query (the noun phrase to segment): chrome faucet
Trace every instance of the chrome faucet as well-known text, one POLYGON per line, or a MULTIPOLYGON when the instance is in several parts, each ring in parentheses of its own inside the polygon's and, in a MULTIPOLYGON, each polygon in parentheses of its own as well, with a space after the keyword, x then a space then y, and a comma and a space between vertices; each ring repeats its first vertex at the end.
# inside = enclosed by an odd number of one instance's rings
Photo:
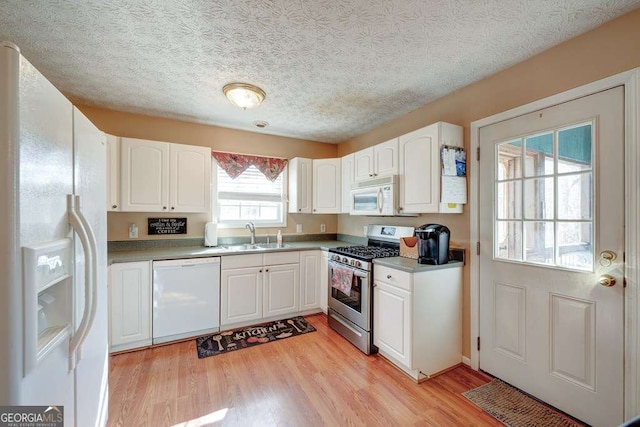
POLYGON ((255 225, 253 222, 249 222, 244 226, 247 228, 248 228, 251 234, 251 242, 250 242, 252 245, 255 244, 255 225))

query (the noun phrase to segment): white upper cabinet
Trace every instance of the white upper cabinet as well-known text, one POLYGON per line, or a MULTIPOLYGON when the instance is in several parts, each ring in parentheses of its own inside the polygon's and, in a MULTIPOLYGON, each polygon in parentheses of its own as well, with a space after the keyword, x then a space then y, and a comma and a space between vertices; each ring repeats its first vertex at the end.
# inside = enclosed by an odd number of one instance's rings
POLYGON ((120 200, 120 148, 120 138, 112 135, 107 135, 107 211, 121 211, 120 200))
POLYGON ((169 211, 174 212, 208 212, 210 208, 211 186, 211 148, 176 144, 170 144, 169 191, 169 211))
POLYGON ((386 142, 355 152, 354 161, 355 181, 358 182, 381 176, 393 175, 398 173, 398 137, 386 142))
POLYGON ((406 214, 413 213, 430 213, 434 212, 449 213, 457 213, 462 212, 462 205, 451 206, 440 203, 441 168, 440 163, 440 150, 443 145, 463 147, 463 134, 462 127, 443 122, 439 122, 404 135, 399 138, 399 211, 406 214))
POLYGON ((121 138, 121 211, 161 212, 208 212, 210 208, 211 156, 209 148, 128 138, 121 138))
POLYGON ((122 211, 164 212, 168 212, 169 202, 169 144, 161 142, 127 138, 121 138, 121 197, 122 211))
POLYGON ((312 159, 302 158, 295 157, 288 162, 289 198, 288 213, 312 213, 312 159))
POLYGON ((354 157, 356 156, 352 153, 341 158, 341 173, 342 177, 341 182, 342 192, 341 213, 350 213, 350 195, 351 187, 355 181, 354 157))
POLYGON ((313 213, 341 213, 342 206, 341 189, 341 158, 333 159, 321 159, 312 161, 313 171, 313 213))

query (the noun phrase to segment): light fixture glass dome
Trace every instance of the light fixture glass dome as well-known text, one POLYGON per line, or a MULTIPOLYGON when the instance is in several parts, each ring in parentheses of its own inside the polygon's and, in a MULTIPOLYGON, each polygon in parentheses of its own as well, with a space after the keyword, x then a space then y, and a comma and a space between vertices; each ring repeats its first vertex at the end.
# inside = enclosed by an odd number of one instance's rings
POLYGON ((264 91, 258 87, 247 83, 229 83, 222 88, 225 95, 231 103, 243 109, 250 109, 258 107, 265 98, 266 95, 264 91))

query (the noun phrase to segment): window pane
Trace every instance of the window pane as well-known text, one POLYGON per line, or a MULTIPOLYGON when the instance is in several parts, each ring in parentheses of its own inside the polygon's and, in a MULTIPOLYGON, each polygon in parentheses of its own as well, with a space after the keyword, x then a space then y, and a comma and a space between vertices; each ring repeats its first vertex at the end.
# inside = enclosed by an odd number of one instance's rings
POLYGON ((554 264, 554 224, 551 220, 546 222, 528 221, 524 223, 525 233, 525 242, 526 240, 525 251, 526 261, 549 264, 554 264))
POLYGON ((587 124, 571 128, 562 130, 558 132, 558 149, 559 153, 558 160, 558 173, 575 172, 592 169, 592 124, 587 124))
POLYGON ((496 221, 495 257, 498 258, 513 260, 522 260, 522 223, 519 221, 496 221))
POLYGON ((553 163, 554 157, 554 147, 553 132, 543 134, 525 138, 525 172, 526 176, 535 176, 550 175, 554 173, 554 167, 553 163))
POLYGON ((220 223, 244 225, 247 221, 253 221, 256 225, 265 224, 284 224, 285 220, 283 192, 284 172, 273 182, 269 180, 253 166, 245 170, 242 174, 234 179, 230 178, 225 171, 217 166, 216 194, 214 194, 218 219, 220 223))
POLYGON ((508 181, 510 182, 498 183, 497 186, 497 200, 496 213, 497 219, 520 219, 522 212, 522 202, 521 181, 508 181))
POLYGON ((525 215, 525 219, 554 219, 554 196, 553 177, 541 178, 528 179, 524 181, 525 193, 524 197, 525 215))
POLYGON ((590 222, 564 222, 557 224, 558 230, 558 265, 571 268, 592 271, 593 265, 593 248, 592 225, 590 222))
POLYGON ((584 174, 568 175, 558 177, 558 219, 569 219, 588 220, 592 218, 592 173, 582 173, 584 174))
POLYGON ((500 144, 497 145, 498 156, 497 173, 498 180, 513 179, 521 177, 521 163, 522 153, 521 140, 514 141, 500 144))

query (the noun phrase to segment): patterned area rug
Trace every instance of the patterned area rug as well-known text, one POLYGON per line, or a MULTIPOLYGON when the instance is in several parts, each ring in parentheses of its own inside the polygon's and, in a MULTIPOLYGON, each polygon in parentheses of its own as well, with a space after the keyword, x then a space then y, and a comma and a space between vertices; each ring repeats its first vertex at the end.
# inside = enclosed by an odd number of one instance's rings
POLYGON ((529 396, 515 388, 497 379, 462 394, 480 408, 508 426, 515 427, 528 427, 537 426, 552 427, 559 426, 563 427, 586 426, 578 422, 529 396))
POLYGON ((317 330, 302 317, 298 316, 293 318, 246 327, 240 328, 211 335, 196 338, 196 343, 198 358, 203 358, 238 350, 307 333, 317 330))

